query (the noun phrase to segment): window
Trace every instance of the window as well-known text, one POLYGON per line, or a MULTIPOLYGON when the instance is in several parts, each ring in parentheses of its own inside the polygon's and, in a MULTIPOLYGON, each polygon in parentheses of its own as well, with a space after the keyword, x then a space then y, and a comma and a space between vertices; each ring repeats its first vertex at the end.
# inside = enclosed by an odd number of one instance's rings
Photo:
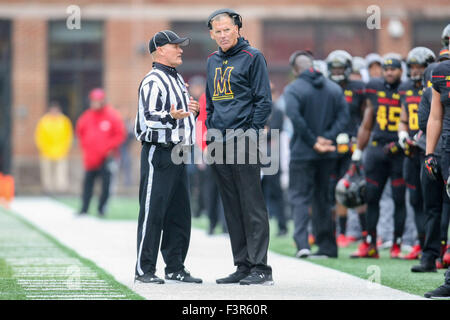
POLYGON ((10 174, 11 166, 11 23, 8 21, 0 20, 0 172, 10 174))
POLYGON ((74 123, 79 116, 88 106, 88 93, 93 87, 102 87, 103 59, 103 23, 96 21, 83 21, 81 29, 77 29, 71 30, 66 27, 66 21, 51 21, 49 24, 49 48, 48 52, 49 58, 49 101, 56 100, 61 104, 64 113, 67 114, 74 123))
POLYGON ((181 37, 189 37, 191 40, 190 45, 183 48, 183 64, 177 68, 180 72, 185 80, 188 81, 193 75, 201 75, 206 76, 206 67, 207 57, 213 52, 217 50, 217 45, 210 37, 209 31, 204 22, 183 22, 172 22, 171 29, 181 37), (189 29, 189 33, 185 32, 189 29))
POLYGON ((448 20, 443 20, 441 21, 437 20, 429 21, 423 20, 421 21, 415 21, 413 24, 413 47, 424 46, 430 49, 435 53, 437 57, 442 47, 440 38, 443 30, 449 22, 448 20))
POLYGON ((342 22, 324 21, 265 21, 263 29, 264 38, 263 51, 267 59, 270 75, 273 82, 277 89, 281 90, 292 77, 288 61, 291 54, 297 50, 304 50, 308 49, 312 51, 317 59, 325 59, 331 51, 339 49, 345 50, 355 56, 364 56, 376 50, 376 31, 365 28, 365 21, 342 22))

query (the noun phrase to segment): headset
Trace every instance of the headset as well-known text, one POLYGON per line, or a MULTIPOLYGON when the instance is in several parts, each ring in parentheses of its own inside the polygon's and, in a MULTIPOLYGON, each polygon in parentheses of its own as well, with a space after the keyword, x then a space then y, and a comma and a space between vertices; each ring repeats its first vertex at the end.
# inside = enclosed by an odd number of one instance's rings
POLYGON ((242 28, 242 17, 235 11, 231 9, 226 8, 224 9, 220 9, 215 11, 208 17, 207 26, 211 31, 212 29, 212 25, 211 20, 216 16, 220 14, 226 13, 227 14, 233 19, 234 23, 234 24, 238 26, 238 30, 242 28))

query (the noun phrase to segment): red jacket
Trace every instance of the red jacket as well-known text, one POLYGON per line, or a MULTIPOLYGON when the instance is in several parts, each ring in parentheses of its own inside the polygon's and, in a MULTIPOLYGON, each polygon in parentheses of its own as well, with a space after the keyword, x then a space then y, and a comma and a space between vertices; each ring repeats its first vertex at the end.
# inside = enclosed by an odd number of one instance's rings
POLYGON ((207 129, 205 124, 207 116, 206 105, 206 96, 204 92, 200 97, 199 100, 199 114, 197 118, 196 127, 196 141, 197 145, 201 148, 202 152, 206 147, 206 137, 207 129))
POLYGON ((113 152, 124 142, 126 135, 124 124, 118 112, 106 104, 104 107, 98 110, 88 109, 82 114, 77 122, 76 129, 76 134, 79 139, 83 155, 83 160, 85 169, 90 170, 98 169, 109 155, 113 152))

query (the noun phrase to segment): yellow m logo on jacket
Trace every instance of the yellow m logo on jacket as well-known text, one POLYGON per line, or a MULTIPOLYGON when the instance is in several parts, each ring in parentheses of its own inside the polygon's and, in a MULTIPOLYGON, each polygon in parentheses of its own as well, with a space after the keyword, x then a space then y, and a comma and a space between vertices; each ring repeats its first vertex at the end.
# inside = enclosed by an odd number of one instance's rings
POLYGON ((231 89, 230 80, 232 71, 235 67, 227 67, 223 72, 221 67, 215 68, 214 87, 214 93, 212 99, 214 101, 220 100, 233 99, 234 95, 231 89))

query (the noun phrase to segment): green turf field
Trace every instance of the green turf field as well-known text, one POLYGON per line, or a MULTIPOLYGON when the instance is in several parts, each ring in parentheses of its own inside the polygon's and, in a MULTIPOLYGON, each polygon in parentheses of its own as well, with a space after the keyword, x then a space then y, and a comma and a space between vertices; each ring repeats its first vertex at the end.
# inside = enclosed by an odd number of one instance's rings
MULTIPOLYGON (((444 270, 440 270, 436 273, 417 274, 410 272, 411 266, 418 263, 418 261, 395 260, 389 258, 389 250, 380 250, 380 259, 352 259, 348 256, 356 250, 358 244, 355 243, 347 248, 339 249, 339 258, 335 259, 309 260, 307 261, 348 273, 361 278, 375 280, 374 277, 378 277, 382 284, 397 289, 421 296, 427 291, 431 290, 442 284, 444 279, 444 270)), ((109 206, 109 210, 106 219, 137 219, 138 213, 138 206, 137 199, 117 198, 113 198, 109 206)), ((271 221, 271 231, 270 250, 285 255, 294 257, 296 252, 295 244, 292 237, 293 231, 293 224, 290 220, 289 227, 289 235, 282 237, 276 237, 277 228, 275 221, 271 221)), ((208 224, 208 219, 203 216, 199 218, 193 218, 192 223, 193 227, 207 230, 208 224)), ((80 199, 66 197, 57 199, 74 208, 79 208, 80 199)), ((95 210, 90 210, 90 214, 95 214, 95 210)), ((318 248, 312 247, 313 252, 318 248)), ((95 203, 93 203, 92 208, 95 208, 95 203)))
MULTIPOLYGON (((308 259, 308 261, 327 267, 342 271, 364 279, 375 281, 375 277, 379 277, 380 283, 384 285, 423 297, 424 293, 433 289, 443 284, 444 278, 444 270, 440 270, 436 273, 423 273, 425 274, 413 273, 410 270, 411 266, 418 264, 418 260, 411 261, 394 259, 390 259, 389 254, 389 249, 380 250, 380 259, 353 259, 348 256, 356 250, 359 243, 355 243, 346 248, 339 248, 339 257, 336 259, 308 259)), ((276 228, 274 223, 271 224, 271 235, 270 248, 272 251, 294 257, 296 252, 296 248, 292 237, 293 231, 293 225, 291 220, 289 227, 289 235, 285 237, 275 237, 276 228)), ((312 246, 312 252, 317 251, 317 246, 312 246)))
POLYGON ((33 226, 12 212, 0 207, 0 300, 71 299, 125 299, 129 300, 144 299, 125 286, 115 281, 113 277, 98 267, 92 262, 79 256, 76 252, 64 246, 47 234, 33 226))

